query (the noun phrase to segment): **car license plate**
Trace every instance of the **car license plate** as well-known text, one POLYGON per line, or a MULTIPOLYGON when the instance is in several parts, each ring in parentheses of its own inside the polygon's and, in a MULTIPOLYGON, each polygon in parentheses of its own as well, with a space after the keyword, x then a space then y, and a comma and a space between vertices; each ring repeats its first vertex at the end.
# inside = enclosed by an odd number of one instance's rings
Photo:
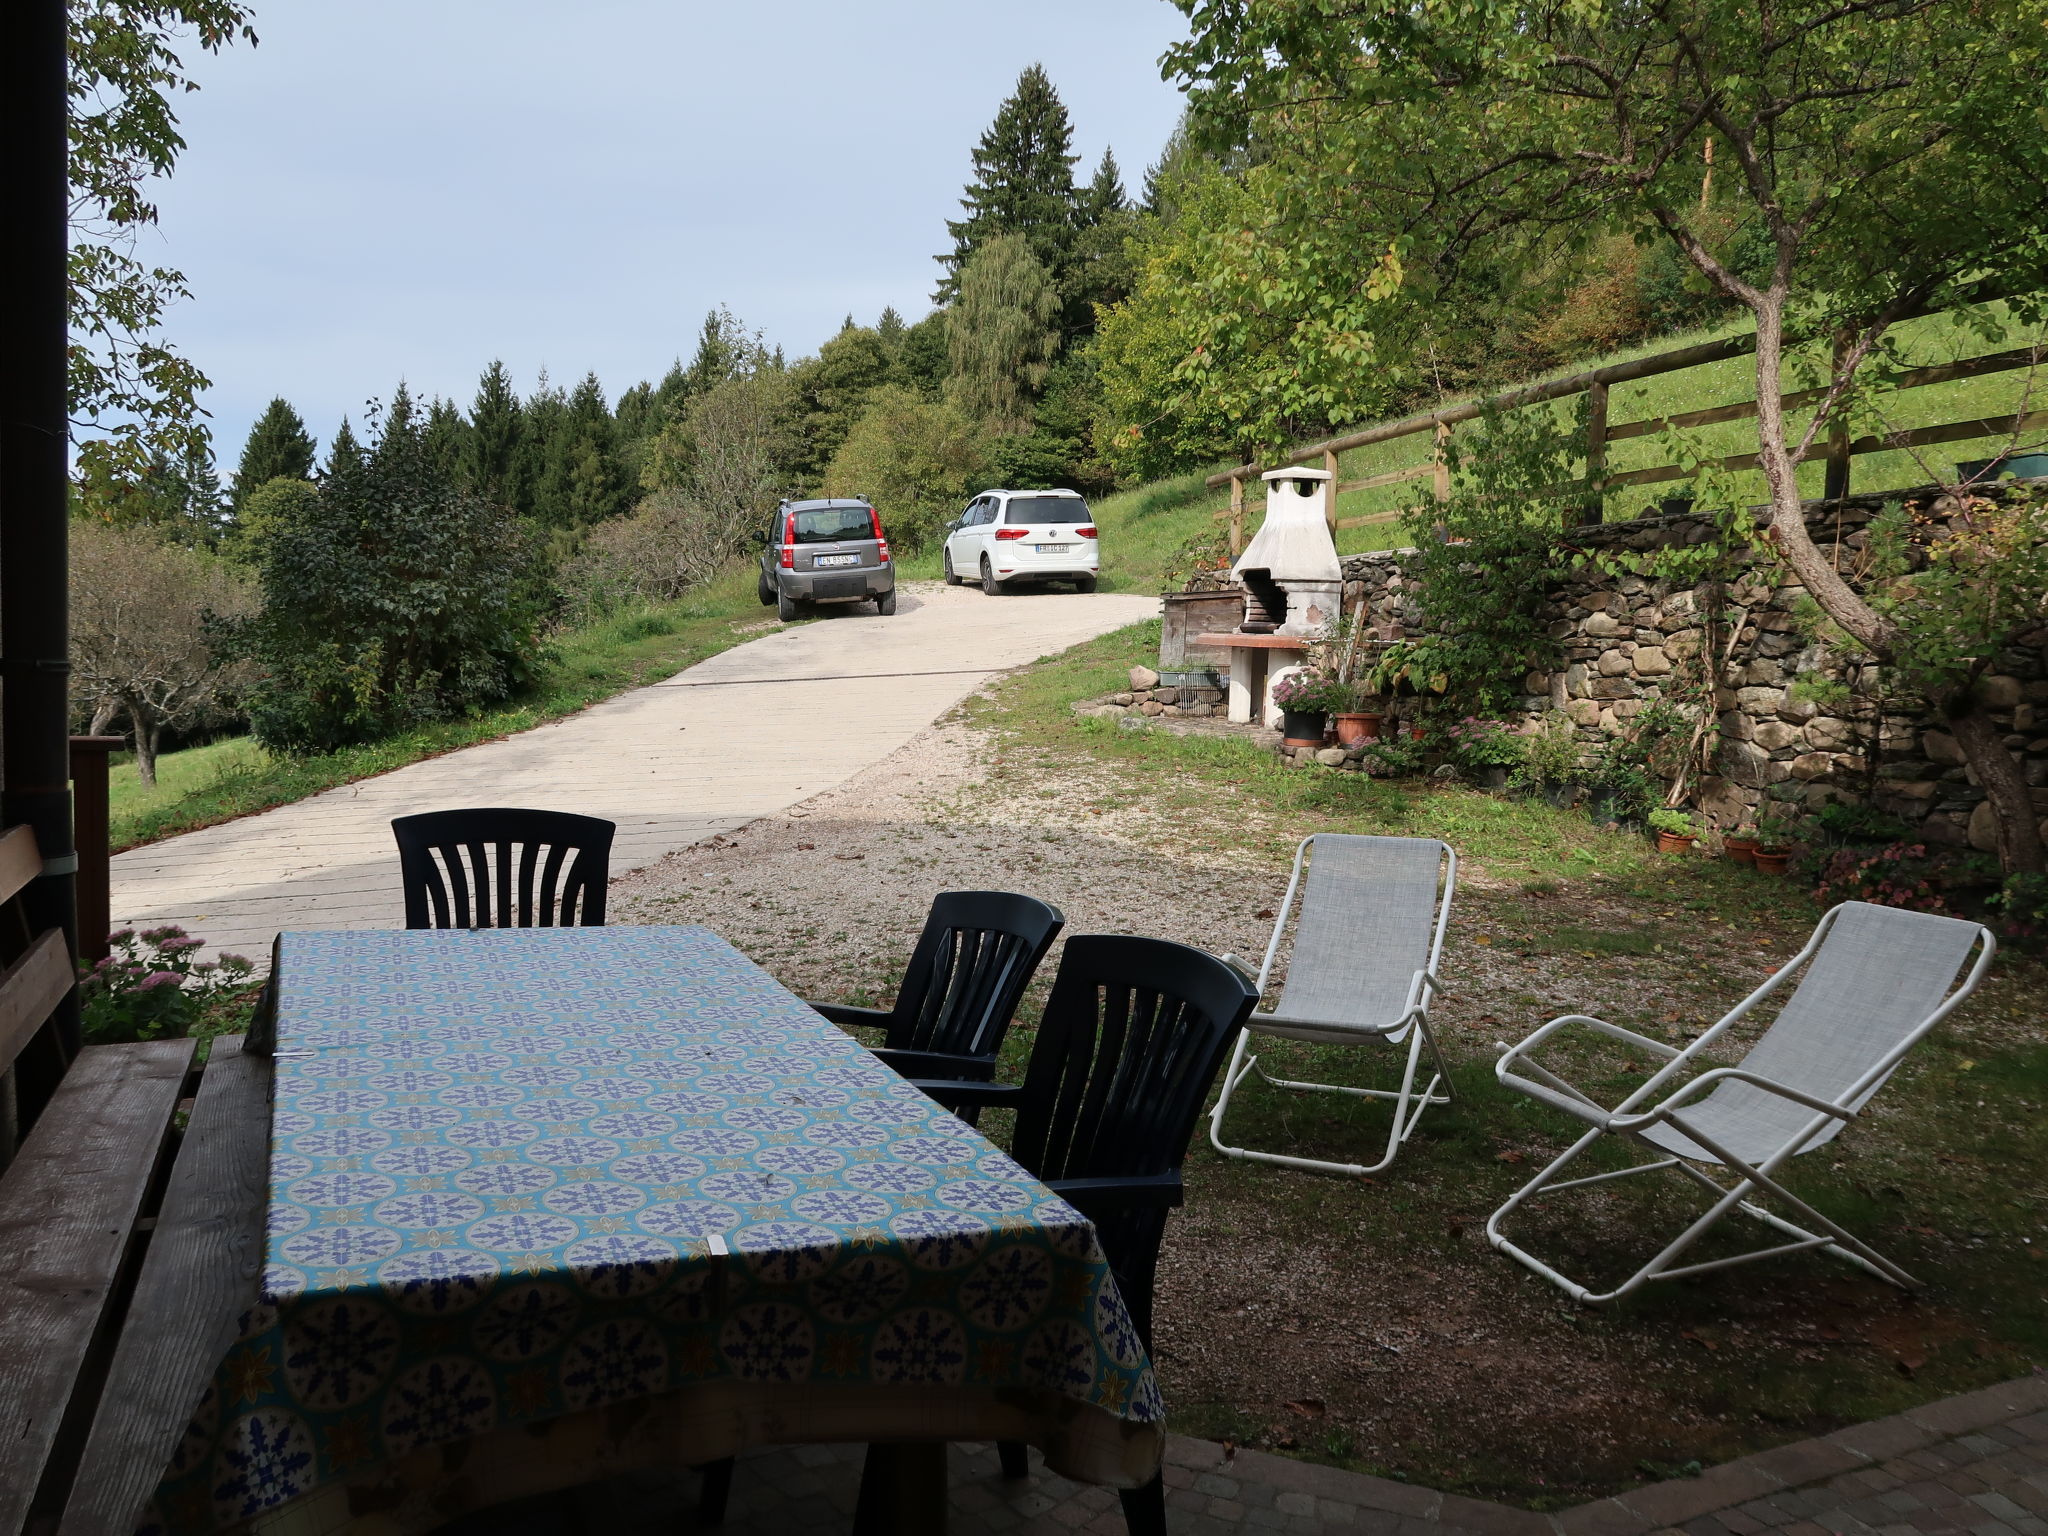
POLYGON ((1072 545, 1064 543, 1060 544, 1039 544, 1035 546, 1037 552, 1044 554, 1061 554, 1070 552, 1072 545))
POLYGON ((861 557, 857 554, 841 554, 817 556, 814 561, 815 566, 822 567, 833 566, 831 567, 858 565, 861 557))

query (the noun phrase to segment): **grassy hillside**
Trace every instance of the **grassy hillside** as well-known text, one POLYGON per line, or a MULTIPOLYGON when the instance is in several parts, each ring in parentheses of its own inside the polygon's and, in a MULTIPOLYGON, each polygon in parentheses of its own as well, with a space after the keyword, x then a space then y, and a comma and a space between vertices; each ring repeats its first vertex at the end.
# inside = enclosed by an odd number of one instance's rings
MULTIPOLYGON (((1174 551, 1228 514, 1228 493, 1204 488, 1205 471, 1154 483, 1094 503, 1102 535, 1103 585, 1116 591, 1154 590, 1174 551)), ((1745 357, 1614 387, 1608 403, 1611 424, 1705 409, 1752 398, 1752 359, 1745 357)), ((1895 430, 1965 419, 1995 417, 2023 410, 2038 381, 2027 369, 1900 392, 1884 403, 1885 426, 1895 430)), ((1990 322, 2000 333, 1988 338, 1943 316, 1927 317, 1896 328, 1906 366, 1922 366, 2043 342, 2038 332, 2006 321, 2002 306, 1994 306, 1990 322)), ((1852 488, 1859 492, 1904 488, 1952 477, 1957 460, 1987 457, 2002 443, 2001 438, 1861 456, 1853 461, 1852 488)), ((1427 464, 1432 438, 1420 434, 1342 455, 1342 476, 1352 480, 1427 464)), ((1617 473, 1676 461, 1682 456, 1669 433, 1617 441, 1609 449, 1609 470, 1617 473)), ((1425 481, 1344 493, 1337 502, 1339 519, 1394 513, 1404 500, 1427 490, 1425 481)), ((1696 429, 1689 438, 1701 453, 1724 457, 1755 449, 1755 423, 1749 419, 1696 429)), ((1578 364, 1591 368, 1678 349, 1737 332, 1732 327, 1667 337, 1578 364)), ((1611 493, 1605 506, 1608 520, 1639 516, 1662 495, 1681 494, 1686 485, 1676 481, 1611 493)), ((1384 522, 1338 531, 1338 547, 1344 553, 1390 548, 1400 541, 1399 522, 1391 516, 1384 522)), ((1766 493, 1759 473, 1735 475, 1736 493, 1760 502, 1766 493)), ((1820 496, 1825 466, 1814 461, 1802 467, 1801 486, 1808 496, 1820 496)), ((1568 423, 1582 400, 1572 399, 1540 407, 1568 423)), ((1817 382, 1793 374, 1793 389, 1817 382)), ((1248 531, 1258 526, 1255 510, 1248 516, 1248 531)))

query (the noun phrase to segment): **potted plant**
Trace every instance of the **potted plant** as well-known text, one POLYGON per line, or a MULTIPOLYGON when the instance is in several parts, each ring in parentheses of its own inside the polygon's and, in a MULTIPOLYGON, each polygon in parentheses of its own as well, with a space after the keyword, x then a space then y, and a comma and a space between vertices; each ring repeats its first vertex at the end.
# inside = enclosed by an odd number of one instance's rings
POLYGON ((1725 855, 1737 863, 1753 864, 1759 844, 1752 818, 1745 816, 1738 824, 1723 835, 1722 845, 1725 855))
POLYGON ((1793 828, 1788 820, 1774 814, 1759 817, 1756 824, 1758 843, 1752 858, 1753 866, 1762 873, 1783 876, 1787 867, 1793 828))
POLYGON ((1539 796, 1562 810, 1576 802, 1580 790, 1576 730, 1570 718, 1558 711, 1551 711, 1543 720, 1531 726, 1522 738, 1522 760, 1512 771, 1509 782, 1526 793, 1539 796))
POLYGON ((1694 813, 1679 808, 1666 806, 1651 810, 1646 821, 1655 834, 1657 851, 1672 854, 1686 853, 1697 844, 1699 833, 1699 823, 1694 813))
POLYGON ((1269 698, 1282 712, 1282 732, 1284 744, 1292 747, 1321 746, 1329 714, 1335 705, 1344 701, 1344 690, 1325 674, 1304 668, 1285 675, 1272 686, 1269 698))
POLYGON ((1446 730, 1447 754, 1457 766, 1469 772, 1479 787, 1496 792, 1506 788, 1510 771, 1520 766, 1526 759, 1526 740, 1501 721, 1467 717, 1446 730))
POLYGON ((1380 738, 1386 708, 1378 687, 1371 679, 1373 667, 1363 626, 1357 613, 1345 613, 1330 627, 1327 636, 1315 646, 1315 668, 1327 674, 1336 686, 1332 709, 1334 730, 1339 746, 1360 746, 1380 738))
POLYGON ((1640 823, 1657 797, 1658 787, 1650 769, 1646 744, 1637 733, 1609 736, 1595 752, 1590 774, 1586 808, 1589 819, 1602 826, 1617 827, 1625 823, 1640 823))

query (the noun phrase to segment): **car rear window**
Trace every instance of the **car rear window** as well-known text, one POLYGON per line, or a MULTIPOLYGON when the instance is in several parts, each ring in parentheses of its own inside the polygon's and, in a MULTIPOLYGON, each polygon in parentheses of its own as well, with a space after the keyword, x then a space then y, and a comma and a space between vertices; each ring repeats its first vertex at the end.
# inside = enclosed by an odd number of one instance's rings
POLYGON ((795 543, 820 543, 873 538, 873 525, 869 508, 865 506, 849 506, 799 510, 794 513, 795 543))
POLYGON ((1077 497, 1036 496, 1010 498, 1005 520, 1009 524, 1081 524, 1091 521, 1092 517, 1085 501, 1077 497))

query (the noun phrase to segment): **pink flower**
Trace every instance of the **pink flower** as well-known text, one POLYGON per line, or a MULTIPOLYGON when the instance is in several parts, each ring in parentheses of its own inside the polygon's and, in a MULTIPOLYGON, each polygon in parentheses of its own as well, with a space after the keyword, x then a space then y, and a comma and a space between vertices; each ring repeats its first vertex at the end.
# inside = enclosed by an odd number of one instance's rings
POLYGON ((113 931, 108 937, 109 945, 120 945, 132 941, 136 936, 136 930, 131 927, 113 931))
POLYGON ((177 971, 160 970, 150 973, 137 984, 136 990, 141 991, 155 990, 167 986, 175 988, 181 985, 183 978, 177 971))
POLYGON ((190 950, 202 947, 204 941, 197 938, 185 937, 161 941, 159 945, 161 951, 168 954, 190 950))
POLYGON ((156 928, 142 931, 140 937, 147 943, 160 944, 167 940, 184 937, 186 932, 182 927, 175 925, 167 925, 156 928))

